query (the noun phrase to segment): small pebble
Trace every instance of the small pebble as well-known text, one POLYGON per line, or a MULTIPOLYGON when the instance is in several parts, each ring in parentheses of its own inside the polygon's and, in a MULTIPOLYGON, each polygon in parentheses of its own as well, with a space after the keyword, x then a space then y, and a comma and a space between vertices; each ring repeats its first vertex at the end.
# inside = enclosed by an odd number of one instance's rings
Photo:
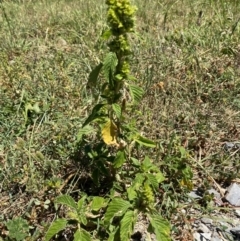
POLYGON ((232 142, 226 142, 224 145, 224 149, 227 150, 233 149, 232 148, 236 145, 232 142))
POLYGON ((192 192, 188 193, 188 195, 190 198, 197 199, 201 199, 202 197, 198 195, 197 195, 195 191, 190 191, 192 192))
POLYGON ((240 206, 240 186, 238 184, 234 183, 227 189, 228 191, 228 192, 226 196, 225 197, 226 199, 231 205, 236 206, 240 206))

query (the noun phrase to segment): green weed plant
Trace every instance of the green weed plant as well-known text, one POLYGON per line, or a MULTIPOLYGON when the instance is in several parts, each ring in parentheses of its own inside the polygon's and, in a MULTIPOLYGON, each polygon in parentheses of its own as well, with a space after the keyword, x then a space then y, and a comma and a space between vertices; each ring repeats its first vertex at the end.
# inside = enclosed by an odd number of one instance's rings
POLYGON ((158 190, 159 184, 164 181, 164 177, 157 166, 153 164, 149 157, 145 157, 141 160, 136 159, 133 154, 135 146, 156 147, 155 143, 142 135, 138 132, 135 126, 129 125, 131 118, 128 113, 140 102, 144 91, 137 85, 137 81, 134 77, 130 75, 130 64, 129 60, 132 53, 128 39, 128 34, 134 32, 134 15, 136 11, 136 7, 131 5, 129 0, 107 0, 107 21, 109 29, 104 32, 102 36, 107 42, 109 50, 103 61, 93 69, 89 76, 88 86, 94 89, 100 90, 97 98, 97 102, 78 134, 79 142, 83 139, 85 135, 90 134, 97 130, 98 135, 102 140, 100 145, 97 151, 92 150, 89 154, 90 158, 100 160, 98 171, 93 171, 92 178, 97 184, 102 174, 111 177, 112 187, 108 195, 104 198, 99 196, 91 197, 83 196, 77 203, 68 195, 61 196, 56 199, 56 203, 65 205, 71 210, 68 213, 67 218, 57 219, 53 222, 46 235, 46 241, 50 240, 54 235, 63 230, 73 221, 76 225, 74 236, 75 241, 79 240, 83 241, 98 240, 98 236, 95 231, 104 229, 105 233, 104 237, 109 241, 128 241, 133 233, 135 225, 140 215, 145 217, 149 222, 148 233, 155 233, 157 240, 162 241, 170 241, 170 224, 160 214, 155 207, 155 194, 158 190), (100 81, 101 72, 104 77, 104 81, 100 81), (88 228, 93 225, 93 229, 88 228))

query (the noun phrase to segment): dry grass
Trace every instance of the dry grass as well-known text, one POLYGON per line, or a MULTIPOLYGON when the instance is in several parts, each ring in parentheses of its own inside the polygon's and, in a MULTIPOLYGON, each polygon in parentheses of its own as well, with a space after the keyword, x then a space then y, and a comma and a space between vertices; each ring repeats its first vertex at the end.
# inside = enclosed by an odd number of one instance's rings
MULTIPOLYGON (((47 211, 42 205, 38 206, 34 205, 33 200, 52 201, 57 194, 59 187, 65 184, 61 192, 72 192, 88 188, 88 184, 77 185, 78 173, 82 172, 79 164, 72 161, 71 157, 77 148, 77 134, 95 99, 86 87, 88 75, 92 67, 101 60, 106 48, 100 36, 106 27, 104 1, 45 1, 41 1, 3 1, 0 10, 0 119, 0 222, 20 215, 27 219, 30 225, 34 227, 35 235, 31 240, 37 240, 43 233, 53 216, 55 211, 52 204, 47 211), (38 104, 41 112, 24 115, 27 104, 38 104), (74 178, 67 179, 74 172, 74 178)), ((210 174, 220 184, 239 176, 239 152, 228 153, 221 148, 225 141, 238 141, 240 132, 240 91, 240 47, 239 42, 240 30, 239 23, 240 1, 232 0, 227 4, 223 1, 158 1, 134 0, 138 8, 136 23, 137 34, 130 37, 133 49, 132 71, 146 92, 140 109, 134 113, 140 129, 149 137, 157 141, 159 147, 150 154, 159 165, 163 165, 167 154, 173 158, 176 153, 174 149, 166 150, 172 138, 190 151, 192 158, 203 166, 205 170, 193 161, 194 172, 201 176, 201 181, 196 181, 196 185, 204 186, 210 174)), ((4 237, 5 227, 0 225, 4 237)))

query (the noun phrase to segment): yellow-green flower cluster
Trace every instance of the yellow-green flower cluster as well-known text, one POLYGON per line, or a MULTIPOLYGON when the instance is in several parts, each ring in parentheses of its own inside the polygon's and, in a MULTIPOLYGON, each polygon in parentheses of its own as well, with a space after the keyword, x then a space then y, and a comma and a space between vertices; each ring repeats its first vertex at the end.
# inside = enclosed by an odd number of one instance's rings
POLYGON ((143 204, 148 207, 151 207, 154 203, 154 195, 152 189, 149 185, 150 184, 145 183, 143 189, 143 204))
POLYGON ((130 0, 106 0, 106 4, 109 6, 108 11, 108 15, 107 19, 112 31, 113 35, 119 35, 124 34, 128 32, 132 32, 133 31, 134 23, 134 14, 136 10, 136 7, 132 6, 131 5, 129 1, 130 0))
POLYGON ((127 78, 130 71, 128 56, 131 53, 127 35, 129 32, 133 32, 134 24, 134 19, 135 21, 134 15, 136 11, 136 7, 131 5, 129 0, 106 0, 106 4, 108 5, 107 19, 111 34, 112 34, 111 39, 108 44, 110 51, 116 53, 118 60, 118 65, 115 74, 119 76, 115 80, 119 82, 119 81, 127 78))
POLYGON ((121 51, 122 54, 126 56, 129 55, 130 51, 130 49, 129 42, 128 42, 126 34, 122 35, 119 35, 114 38, 109 44, 109 46, 112 52, 117 52, 121 51))

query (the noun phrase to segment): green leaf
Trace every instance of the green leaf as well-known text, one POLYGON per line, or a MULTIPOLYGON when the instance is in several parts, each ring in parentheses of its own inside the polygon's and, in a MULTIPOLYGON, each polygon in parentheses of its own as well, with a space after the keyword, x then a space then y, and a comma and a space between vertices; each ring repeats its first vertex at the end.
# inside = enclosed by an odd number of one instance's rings
POLYGON ((87 86, 94 87, 96 87, 99 74, 103 66, 103 64, 101 63, 99 64, 93 69, 89 75, 88 80, 87 86))
POLYGON ((80 215, 79 213, 78 219, 81 221, 79 222, 86 226, 88 222, 87 219, 86 215, 84 214, 86 213, 81 213, 80 215))
POLYGON ((147 172, 151 170, 154 165, 151 161, 148 156, 145 156, 145 157, 142 163, 141 167, 144 172, 147 172))
POLYGON ((122 74, 119 74, 115 75, 115 78, 120 81, 121 80, 123 79, 123 75, 122 74))
POLYGON ((93 198, 91 208, 93 211, 97 211, 106 206, 105 199, 103 197, 99 197, 97 196, 93 198))
POLYGON ((74 211, 69 211, 68 213, 67 211, 67 216, 68 220, 71 219, 71 220, 75 220, 79 222, 81 221, 79 221, 80 219, 78 213, 76 211, 72 212, 74 211))
POLYGON ((113 111, 114 111, 118 119, 120 119, 122 114, 121 113, 121 106, 115 103, 116 104, 112 104, 113 111))
POLYGON ((78 207, 75 201, 71 196, 67 195, 62 195, 58 197, 55 200, 56 203, 60 204, 65 205, 75 210, 76 212, 78 209, 78 207))
POLYGON ((68 221, 65 219, 58 219, 54 221, 49 228, 45 236, 45 241, 49 241, 52 237, 61 231, 65 229, 68 221))
POLYGON ((156 179, 155 175, 148 173, 147 172, 146 176, 153 189, 156 191, 159 187, 159 184, 157 178, 156 179))
POLYGON ((79 231, 79 229, 75 232, 74 237, 74 241, 89 241, 93 240, 91 239, 91 235, 85 230, 84 229, 80 229, 79 231))
POLYGON ((121 167, 126 160, 125 156, 124 151, 118 151, 114 160, 113 164, 115 168, 117 168, 121 167))
POLYGON ((145 175, 142 173, 137 173, 133 182, 132 186, 134 186, 135 190, 139 190, 139 187, 142 186, 143 183, 145 179, 145 175))
POLYGON ((98 104, 95 106, 94 107, 91 114, 89 116, 85 121, 83 125, 81 126, 83 127, 85 126, 94 120, 98 118, 104 116, 102 115, 101 115, 97 112, 99 112, 101 108, 105 106, 105 104, 98 104))
POLYGON ((91 133, 95 130, 92 126, 88 125, 85 126, 79 130, 79 131, 77 135, 77 140, 78 142, 82 140, 83 135, 87 135, 91 133))
POLYGON ((113 52, 109 52, 106 56, 103 63, 103 71, 104 75, 107 80, 110 80, 112 76, 113 76, 116 69, 117 63, 118 65, 118 60, 116 54, 113 52))
POLYGON ((136 214, 131 210, 130 210, 126 212, 124 216, 121 220, 120 225, 120 236, 122 241, 129 240, 132 234, 134 226, 136 222, 136 214))
POLYGON ((181 154, 181 158, 185 158, 187 154, 187 153, 186 149, 182 146, 181 147, 180 145, 179 150, 181 154))
POLYGON ((108 241, 122 241, 124 240, 120 240, 120 231, 119 226, 113 228, 115 229, 111 231, 107 240, 108 241))
POLYGON ((131 157, 131 161, 134 163, 132 164, 138 167, 140 166, 140 163, 138 159, 131 157))
POLYGON ((13 219, 6 222, 6 226, 9 232, 8 235, 11 239, 19 241, 25 240, 26 237, 29 236, 29 226, 28 221, 20 217, 17 217, 13 219))
POLYGON ((120 198, 114 198, 110 203, 108 207, 105 215, 104 222, 108 224, 111 220, 112 218, 116 216, 120 216, 124 215, 124 214, 131 206, 131 204, 127 201, 124 200, 120 198))
POLYGON ((148 217, 153 228, 155 234, 157 238, 157 241, 171 241, 170 234, 170 226, 169 222, 159 215, 155 214, 151 215, 148 214, 148 217))
POLYGON ((148 139, 139 135, 139 137, 138 135, 135 139, 135 141, 141 145, 148 147, 151 147, 152 148, 156 146, 156 143, 151 140, 148 139))
POLYGON ((155 176, 159 184, 165 180, 165 178, 162 173, 162 172, 159 171, 159 172, 155 174, 155 176))
POLYGON ((83 207, 85 201, 87 197, 85 194, 78 202, 78 210, 80 211, 83 207))
POLYGON ((140 102, 141 99, 144 93, 143 89, 138 86, 134 85, 129 85, 129 88, 130 94, 133 100, 133 102, 137 102, 136 103, 140 102))
POLYGON ((127 189, 128 198, 131 202, 132 201, 137 198, 137 195, 135 187, 131 186, 127 189))

